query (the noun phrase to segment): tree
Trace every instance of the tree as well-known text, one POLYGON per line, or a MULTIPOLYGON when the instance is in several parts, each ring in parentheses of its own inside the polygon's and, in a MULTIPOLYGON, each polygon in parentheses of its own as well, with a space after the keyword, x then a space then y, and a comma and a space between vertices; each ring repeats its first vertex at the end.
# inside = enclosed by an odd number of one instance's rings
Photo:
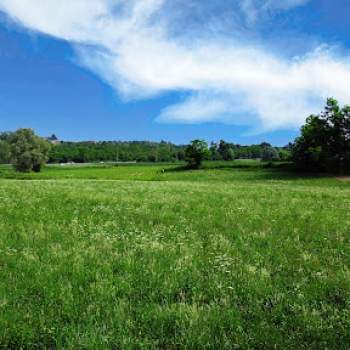
POLYGON ((9 143, 0 139, 0 164, 6 164, 10 162, 11 156, 11 152, 9 143))
POLYGON ((198 169, 201 165, 203 160, 207 158, 209 156, 208 145, 205 141, 201 140, 195 140, 191 142, 191 144, 186 147, 185 152, 186 160, 188 164, 188 167, 191 168, 198 169))
POLYGON ((50 144, 45 140, 35 135, 34 131, 31 129, 20 129, 13 133, 10 138, 11 152, 11 160, 14 167, 16 171, 27 172, 32 171, 36 172, 40 172, 42 167, 48 159, 50 148, 50 144))
POLYGON ((268 162, 275 161, 279 160, 279 154, 275 148, 270 146, 266 147, 266 146, 262 148, 261 157, 262 157, 262 161, 268 162))
POLYGON ((214 160, 214 161, 223 159, 221 157, 221 156, 218 151, 218 147, 216 143, 211 141, 209 149, 209 154, 210 160, 214 160))
POLYGON ((307 118, 306 123, 301 129, 301 135, 295 141, 292 151, 292 157, 297 167, 301 169, 323 171, 341 172, 346 170, 350 170, 350 107, 348 106, 341 108, 335 99, 329 97, 324 111, 319 115, 312 115, 307 118))
POLYGON ((282 161, 289 161, 291 158, 291 151, 287 148, 283 147, 285 148, 280 148, 278 151, 279 159, 282 161))
POLYGON ((223 160, 228 161, 230 160, 234 160, 235 156, 233 149, 231 144, 224 142, 226 141, 221 140, 219 144, 218 151, 218 152, 221 156, 223 160))

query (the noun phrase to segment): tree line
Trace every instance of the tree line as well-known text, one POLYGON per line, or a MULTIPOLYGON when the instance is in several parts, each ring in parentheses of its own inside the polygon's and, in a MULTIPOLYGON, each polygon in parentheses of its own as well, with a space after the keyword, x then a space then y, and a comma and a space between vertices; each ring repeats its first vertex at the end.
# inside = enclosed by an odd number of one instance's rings
POLYGON ((311 171, 343 172, 350 171, 350 106, 340 107, 335 99, 329 98, 323 112, 318 115, 310 115, 301 129, 301 133, 294 143, 279 148, 265 142, 258 145, 244 146, 223 141, 213 142, 209 145, 204 140, 193 140, 190 145, 176 145, 165 141, 157 142, 138 141, 126 142, 106 142, 60 142, 55 135, 45 139, 36 135, 32 129, 20 129, 14 132, 6 132, 0 133, 0 163, 12 163, 17 171, 40 171, 42 166, 47 162, 52 163, 61 163, 74 162, 78 163, 99 162, 125 162, 129 161, 146 162, 168 162, 187 161, 188 166, 192 168, 199 168, 203 160, 216 160, 231 161, 237 159, 259 159, 270 162, 277 161, 293 161, 296 168, 311 171))
POLYGON ((184 160, 184 146, 180 146, 164 141, 158 143, 154 142, 141 141, 123 142, 113 142, 104 141, 100 142, 61 142, 53 146, 49 154, 49 163, 62 163, 71 162, 82 163, 107 161, 114 162, 126 162, 130 161, 145 162, 174 162, 184 160))
MULTIPOLYGON (((163 141, 159 142, 137 141, 126 142, 118 141, 84 142, 68 142, 58 141, 56 136, 54 135, 46 139, 38 138, 31 129, 21 129, 15 132, 8 132, 0 133, 0 163, 9 163, 13 162, 13 157, 18 158, 21 152, 24 154, 21 161, 24 162, 24 157, 30 158, 29 154, 39 145, 45 144, 47 149, 43 158, 49 163, 68 163, 72 162, 77 163, 104 162, 126 162, 130 161, 143 162, 172 162, 185 161, 187 145, 176 145, 172 143, 163 141), (26 143, 23 139, 27 139, 26 143), (23 146, 26 144, 27 148, 23 146)), ((290 158, 290 152, 288 147, 282 148, 276 148, 267 143, 263 143, 258 145, 244 146, 237 144, 229 143, 222 140, 216 143, 212 142, 209 147, 207 144, 208 151, 205 155, 204 160, 222 160, 227 161, 237 159, 262 159, 267 161, 280 160, 285 160, 290 158)), ((37 161, 32 156, 33 162, 37 161)))
MULTIPOLYGON (((317 115, 312 115, 307 118, 305 125, 302 126, 300 136, 295 139, 294 143, 286 147, 277 154, 277 150, 268 144, 264 144, 260 145, 262 149, 262 160, 278 160, 283 158, 291 160, 294 164, 296 169, 315 172, 342 173, 350 171, 350 106, 340 107, 338 101, 332 98, 328 98, 324 111, 317 115)), ((216 146, 212 152, 204 140, 194 140, 186 149, 186 157, 189 167, 194 168, 199 168, 203 160, 211 153, 212 157, 218 149, 216 146)), ((221 155, 225 154, 226 159, 232 158, 233 149, 229 144, 224 143, 219 145, 219 150, 221 147, 221 155)))

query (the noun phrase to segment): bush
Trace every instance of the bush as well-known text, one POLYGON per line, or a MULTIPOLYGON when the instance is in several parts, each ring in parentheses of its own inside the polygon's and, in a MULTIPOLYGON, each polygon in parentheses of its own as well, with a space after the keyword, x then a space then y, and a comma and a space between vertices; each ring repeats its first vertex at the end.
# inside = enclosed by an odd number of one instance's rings
POLYGON ((267 162, 276 161, 280 160, 279 154, 276 149, 270 146, 268 147, 264 147, 262 150, 262 155, 261 153, 262 160, 267 162))
POLYGON ((35 135, 34 131, 31 129, 20 129, 11 135, 10 141, 11 149, 11 161, 16 171, 24 172, 28 172, 32 171, 36 172, 40 172, 43 165, 47 162, 50 149, 50 144, 45 140, 35 135))
POLYGON ((187 162, 188 167, 191 168, 198 169, 201 165, 203 160, 207 158, 209 155, 208 145, 205 141, 201 140, 195 140, 191 142, 191 144, 186 147, 185 152, 185 158, 187 162))

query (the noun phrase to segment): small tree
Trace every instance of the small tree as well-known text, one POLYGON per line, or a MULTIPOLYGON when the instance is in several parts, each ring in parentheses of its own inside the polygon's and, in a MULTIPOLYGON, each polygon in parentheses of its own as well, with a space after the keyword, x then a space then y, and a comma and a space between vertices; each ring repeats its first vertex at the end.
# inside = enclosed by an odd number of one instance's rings
POLYGON ((216 143, 215 142, 211 142, 209 149, 209 154, 210 160, 217 161, 215 160, 220 160, 222 159, 221 156, 218 151, 218 147, 216 143))
POLYGON ((208 145, 205 141, 201 140, 195 140, 191 142, 191 144, 186 147, 185 152, 186 160, 189 168, 191 168, 198 169, 201 165, 203 160, 207 158, 209 155, 208 145))
POLYGON ((40 172, 43 165, 47 162, 50 149, 50 144, 43 139, 35 135, 34 131, 31 129, 20 129, 11 135, 10 141, 11 149, 11 160, 14 167, 17 171, 24 172, 28 172, 32 171, 36 172, 40 172))
POLYGON ((287 161, 291 160, 291 151, 289 149, 285 148, 282 148, 278 150, 279 159, 282 161, 287 161))
POLYGON ((268 162, 275 161, 279 160, 279 154, 275 148, 270 146, 268 147, 263 147, 261 154, 262 160, 268 162))
POLYGON ((226 141, 221 140, 218 147, 218 152, 221 156, 223 160, 227 161, 234 160, 235 158, 235 154, 231 144, 224 142, 226 141))
POLYGON ((0 164, 6 164, 10 162, 11 156, 10 146, 9 143, 0 139, 0 164))

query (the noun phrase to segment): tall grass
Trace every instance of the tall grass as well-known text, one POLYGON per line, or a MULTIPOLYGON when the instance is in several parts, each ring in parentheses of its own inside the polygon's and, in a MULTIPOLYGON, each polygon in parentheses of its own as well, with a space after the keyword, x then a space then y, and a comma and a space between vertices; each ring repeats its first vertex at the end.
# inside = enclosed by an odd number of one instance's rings
MULTIPOLYGON (((350 235, 350 185, 335 179, 293 176, 276 169, 250 168, 216 168, 189 172, 173 171, 162 172, 163 166, 127 166, 117 167, 66 169, 48 168, 41 174, 25 175, 26 181, 0 180, 0 348, 27 349, 65 348, 70 349, 347 349, 350 343, 350 235)), ((1 177, 17 177, 11 170, 2 168, 1 177)))

